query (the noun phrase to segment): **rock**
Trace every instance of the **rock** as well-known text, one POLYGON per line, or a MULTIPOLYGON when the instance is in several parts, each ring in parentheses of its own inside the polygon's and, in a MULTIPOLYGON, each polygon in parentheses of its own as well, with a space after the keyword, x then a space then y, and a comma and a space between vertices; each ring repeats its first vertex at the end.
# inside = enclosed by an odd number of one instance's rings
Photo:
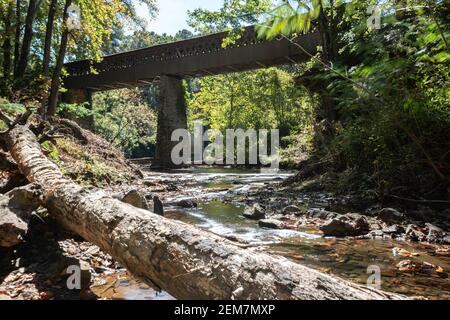
POLYGON ((155 182, 149 180, 145 180, 144 182, 143 180, 143 184, 148 187, 157 186, 159 185, 155 182))
POLYGON ((333 236, 337 237, 356 236, 365 235, 369 230, 369 225, 366 219, 361 216, 353 220, 348 216, 339 216, 341 217, 331 219, 324 224, 318 228, 324 233, 324 236, 333 236))
POLYGON ((319 228, 324 234, 324 236, 328 236, 343 237, 355 234, 354 229, 354 228, 350 223, 336 219, 331 219, 324 224, 319 227, 319 228))
POLYGON ((370 229, 370 226, 366 218, 361 216, 357 218, 354 224, 357 231, 361 234, 367 233, 370 229))
POLYGON ((243 216, 248 219, 257 220, 264 219, 265 217, 265 211, 260 204, 257 203, 252 206, 247 206, 244 211, 243 216))
POLYGON ((185 199, 177 202, 176 205, 183 208, 195 208, 199 205, 196 202, 190 199, 185 199))
POLYGON ((392 208, 385 208, 381 210, 380 210, 377 216, 382 221, 388 224, 393 224, 401 222, 404 220, 404 214, 392 208))
POLYGON ((157 214, 161 216, 164 216, 164 207, 162 202, 158 196, 154 196, 153 199, 153 211, 156 215, 157 214))
POLYGON ((112 192, 111 197, 120 201, 122 201, 122 200, 125 196, 126 195, 122 192, 115 192, 117 193, 113 193, 112 192))
POLYGON ((450 234, 446 235, 442 240, 443 240, 443 243, 448 244, 450 244, 450 234))
POLYGON ((259 220, 258 225, 259 223, 259 227, 264 228, 277 229, 281 229, 283 224, 281 221, 274 219, 262 219, 264 220, 259 220))
POLYGON ((391 234, 396 235, 401 234, 406 230, 401 226, 397 225, 394 225, 387 227, 382 230, 384 234, 391 234))
POLYGON ((431 243, 443 243, 444 241, 444 239, 447 235, 447 233, 442 229, 432 224, 428 223, 425 223, 426 227, 428 230, 428 234, 426 238, 427 241, 431 243))
POLYGON ((310 217, 327 220, 328 219, 332 219, 339 216, 339 214, 334 212, 327 211, 322 209, 313 208, 308 211, 308 216, 310 217))
POLYGON ((414 241, 423 241, 426 239, 426 235, 422 232, 420 227, 416 225, 412 224, 411 224, 407 226, 405 233, 407 239, 414 241))
POLYGON ((286 207, 282 210, 282 214, 285 215, 295 214, 296 215, 301 215, 302 213, 302 209, 297 206, 293 205, 291 205, 286 207))
POLYGON ((383 239, 384 234, 382 230, 374 230, 370 232, 366 235, 366 238, 371 239, 375 239, 379 240, 383 239))
POLYGON ((125 203, 129 204, 137 208, 143 209, 145 210, 149 210, 149 207, 146 200, 144 195, 140 192, 137 190, 130 190, 124 197, 121 201, 125 203))

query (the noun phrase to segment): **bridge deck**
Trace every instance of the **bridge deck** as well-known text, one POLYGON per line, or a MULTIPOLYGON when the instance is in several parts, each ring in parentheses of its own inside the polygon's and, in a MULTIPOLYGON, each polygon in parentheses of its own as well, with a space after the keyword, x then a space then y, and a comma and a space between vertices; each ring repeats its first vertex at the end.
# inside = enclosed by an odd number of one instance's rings
MULTIPOLYGON (((94 91, 98 91, 142 85, 149 83, 157 82, 161 75, 170 75, 182 78, 207 76, 262 68, 305 61, 308 57, 297 47, 285 39, 268 41, 258 39, 253 27, 247 27, 242 36, 234 45, 222 49, 222 41, 229 33, 224 32, 181 41, 154 46, 138 50, 107 56, 100 63, 92 64, 98 74, 90 74, 91 64, 90 60, 76 61, 65 65, 69 75, 64 82, 67 89, 88 89, 94 91)), ((296 37, 295 41, 312 54, 316 54, 317 48, 321 43, 319 33, 315 32, 296 37)))

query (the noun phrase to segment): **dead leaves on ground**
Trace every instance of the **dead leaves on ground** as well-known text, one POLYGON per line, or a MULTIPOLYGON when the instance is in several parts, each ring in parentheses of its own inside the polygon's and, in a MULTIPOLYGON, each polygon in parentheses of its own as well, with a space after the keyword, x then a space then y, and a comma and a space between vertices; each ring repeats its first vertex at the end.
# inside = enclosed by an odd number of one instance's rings
POLYGON ((403 260, 399 263, 396 266, 399 271, 404 272, 428 272, 433 271, 439 274, 444 274, 445 270, 440 266, 435 265, 427 262, 423 262, 410 260, 409 259, 407 260, 403 260))
POLYGON ((396 247, 392 249, 392 251, 394 256, 411 257, 416 257, 422 254, 424 253, 416 253, 410 252, 405 249, 399 248, 400 247, 396 247))

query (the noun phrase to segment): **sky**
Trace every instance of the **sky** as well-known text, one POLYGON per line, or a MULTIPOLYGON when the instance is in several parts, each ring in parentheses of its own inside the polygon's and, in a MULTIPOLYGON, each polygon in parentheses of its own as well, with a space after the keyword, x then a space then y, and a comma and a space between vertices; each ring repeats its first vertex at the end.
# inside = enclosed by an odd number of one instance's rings
MULTIPOLYGON (((222 7, 223 0, 157 0, 157 5, 159 9, 158 16, 153 20, 148 22, 148 31, 153 31, 159 34, 166 33, 170 35, 175 35, 179 30, 186 29, 193 31, 188 26, 186 22, 188 18, 187 11, 189 10, 193 10, 197 8, 201 8, 211 10, 216 10, 222 7)), ((138 10, 138 14, 143 18, 149 21, 149 16, 147 7, 143 5, 139 5, 138 10)))

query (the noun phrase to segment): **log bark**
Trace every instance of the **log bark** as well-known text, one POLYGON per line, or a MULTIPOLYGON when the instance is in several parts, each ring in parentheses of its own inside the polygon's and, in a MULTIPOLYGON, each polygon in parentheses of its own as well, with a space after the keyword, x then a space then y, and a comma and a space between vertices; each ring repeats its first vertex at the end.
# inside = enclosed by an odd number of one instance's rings
POLYGON ((100 247, 111 255, 137 277, 156 287, 161 288, 180 299, 403 299, 403 296, 384 292, 352 283, 317 271, 290 261, 285 258, 245 249, 221 237, 181 222, 167 219, 145 210, 135 208, 110 197, 100 190, 96 191, 84 189, 62 175, 57 166, 43 155, 34 135, 26 126, 18 125, 8 132, 3 139, 12 156, 18 164, 21 171, 29 180, 43 188, 44 203, 50 213, 61 225, 100 247))
POLYGON ((32 213, 35 210, 41 205, 40 196, 40 190, 35 186, 32 185, 15 189, 5 195, 0 195, 0 247, 11 247, 20 243, 23 239, 28 230, 28 223, 32 213))

